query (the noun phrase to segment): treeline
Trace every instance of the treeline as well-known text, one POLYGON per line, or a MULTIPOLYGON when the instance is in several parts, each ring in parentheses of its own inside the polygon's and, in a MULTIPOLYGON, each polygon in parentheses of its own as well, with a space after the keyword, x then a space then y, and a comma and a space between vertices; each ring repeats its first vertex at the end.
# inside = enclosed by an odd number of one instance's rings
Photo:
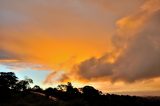
MULTIPOLYGON (((0 72, 0 103, 11 103, 7 101, 9 101, 16 97, 19 94, 21 94, 21 98, 22 98, 32 93, 36 93, 40 95, 44 95, 46 99, 47 97, 48 99, 55 98, 56 98, 54 102, 54 106, 122 106, 126 105, 135 106, 160 106, 160 101, 159 99, 141 98, 143 97, 129 96, 118 95, 108 94, 104 94, 100 91, 91 86, 85 86, 81 88, 79 88, 73 87, 71 83, 69 81, 67 84, 63 84, 59 85, 55 88, 50 87, 44 90, 39 86, 37 85, 31 88, 30 85, 31 84, 33 83, 33 80, 29 78, 25 78, 24 80, 19 80, 13 72, 0 72)), ((32 99, 34 100, 35 98, 33 97, 32 99)))

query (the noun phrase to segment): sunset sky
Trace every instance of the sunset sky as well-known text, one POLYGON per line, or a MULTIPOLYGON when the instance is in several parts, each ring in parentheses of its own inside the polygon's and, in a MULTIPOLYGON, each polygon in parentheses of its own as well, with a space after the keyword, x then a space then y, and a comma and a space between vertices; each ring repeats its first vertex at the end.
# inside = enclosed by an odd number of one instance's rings
POLYGON ((43 88, 50 86, 56 86, 61 83, 72 82, 74 86, 79 87, 86 85, 91 85, 104 92, 113 93, 122 93, 137 95, 160 95, 160 0, 0 0, 0 70, 5 72, 12 71, 22 80, 26 75, 34 80, 34 84, 38 84, 43 88))

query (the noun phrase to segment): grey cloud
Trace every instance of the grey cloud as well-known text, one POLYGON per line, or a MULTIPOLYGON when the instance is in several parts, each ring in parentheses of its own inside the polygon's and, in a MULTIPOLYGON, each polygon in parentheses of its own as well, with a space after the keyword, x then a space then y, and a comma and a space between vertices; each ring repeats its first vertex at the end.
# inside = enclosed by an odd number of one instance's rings
POLYGON ((136 35, 136 38, 131 42, 130 43, 128 48, 123 55, 123 56, 118 59, 118 62, 117 62, 115 67, 117 67, 116 72, 118 74, 113 77, 116 79, 122 78, 126 80, 133 81, 138 79, 142 79, 155 77, 159 77, 160 75, 160 34, 160 29, 159 31, 160 23, 159 21, 160 17, 160 10, 153 15, 153 16, 142 31, 136 35))
MULTIPOLYGON (((150 78, 160 77, 160 29, 159 31, 160 25, 160 11, 156 11, 151 17, 148 17, 148 21, 146 21, 145 26, 140 29, 142 30, 134 35, 134 37, 129 41, 124 43, 127 44, 127 48, 123 50, 123 53, 117 60, 114 64, 111 64, 101 61, 102 58, 104 60, 108 58, 104 56, 103 55, 100 59, 92 58, 87 60, 77 65, 77 73, 82 77, 86 79, 98 78, 103 77, 109 77, 111 81, 123 80, 124 81, 129 82, 133 82, 139 80, 144 80, 150 78)), ((116 41, 119 42, 118 40, 122 41, 120 40, 122 39, 117 39, 116 41)))
POLYGON ((108 76, 112 75, 112 64, 108 64, 110 63, 106 64, 105 60, 106 62, 106 56, 103 56, 103 57, 96 59, 98 58, 91 58, 83 62, 79 65, 77 66, 79 67, 76 67, 78 72, 79 72, 80 75, 88 79, 90 79, 100 77, 108 76))
POLYGON ((10 52, 6 50, 0 49, 0 60, 5 60, 16 59, 20 57, 18 56, 17 56, 13 53, 10 52))

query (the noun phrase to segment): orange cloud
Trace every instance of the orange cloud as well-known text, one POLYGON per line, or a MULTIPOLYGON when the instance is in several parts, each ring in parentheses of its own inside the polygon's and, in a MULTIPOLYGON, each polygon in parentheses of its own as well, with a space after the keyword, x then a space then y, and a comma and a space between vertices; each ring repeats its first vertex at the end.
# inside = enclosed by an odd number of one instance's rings
MULTIPOLYGON (((68 1, 64 0, 60 1, 47 1, 41 0, 29 1, 31 0, 23 1, 11 1, 3 1, 0 5, 0 63, 4 63, 9 65, 18 67, 23 66, 23 67, 28 66, 33 68, 50 70, 51 74, 46 78, 45 83, 51 83, 55 81, 73 81, 77 85, 81 83, 90 83, 94 85, 96 82, 97 87, 106 88, 102 85, 110 83, 111 88, 118 89, 119 87, 125 90, 126 84, 123 84, 123 81, 132 82, 139 80, 147 80, 152 78, 159 77, 159 37, 156 35, 159 34, 159 19, 156 17, 159 17, 160 4, 159 0, 138 0, 130 1, 126 0, 118 1, 109 1, 111 0, 103 1, 92 0, 82 1, 68 1), (111 85, 115 80, 118 85, 111 85), (97 84, 96 81, 100 81, 97 84)), ((134 89, 135 86, 142 84, 143 83, 133 85, 130 89, 134 89)))
MULTIPOLYGON (((77 65, 77 67, 72 70, 77 70, 78 74, 83 78, 91 80, 96 78, 107 77, 105 78, 110 78, 111 81, 115 81, 119 80, 123 81, 132 82, 139 80, 143 80, 151 78, 159 77, 160 72, 159 74, 158 70, 160 69, 158 60, 159 58, 159 49, 154 46, 152 42, 153 42, 160 37, 156 36, 159 34, 159 28, 158 30, 159 24, 151 24, 154 23, 158 23, 159 19, 156 17, 159 17, 159 6, 160 2, 154 1, 156 7, 148 9, 149 8, 142 8, 138 9, 135 13, 129 16, 123 18, 118 21, 118 30, 115 36, 113 36, 113 46, 115 46, 112 53, 108 54, 107 55, 107 56, 104 55, 99 58, 95 58, 93 57, 84 61, 77 65), (114 57, 114 62, 109 63, 103 60, 111 59, 112 54, 116 54, 114 57), (149 37, 154 36, 155 39, 149 39, 149 37), (148 58, 151 61, 147 61, 148 58), (159 3, 158 5, 155 3, 159 3)), ((142 7, 153 4, 153 2, 147 1, 142 7)), ((158 43, 157 46, 159 45, 158 43)))

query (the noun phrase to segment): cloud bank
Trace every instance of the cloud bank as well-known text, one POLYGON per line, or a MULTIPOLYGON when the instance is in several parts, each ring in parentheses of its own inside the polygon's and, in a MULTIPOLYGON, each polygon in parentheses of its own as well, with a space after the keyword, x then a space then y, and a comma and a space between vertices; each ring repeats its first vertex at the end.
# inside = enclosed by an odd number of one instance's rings
POLYGON ((106 61, 111 58, 107 55, 112 55, 113 53, 105 55, 99 58, 94 58, 94 57, 84 61, 73 68, 73 70, 76 70, 78 75, 83 78, 88 80, 92 80, 92 79, 104 77, 108 78, 112 81, 115 82, 113 81, 121 80, 127 82, 133 82, 138 80, 142 80, 151 78, 160 77, 160 28, 160 1, 158 0, 149 0, 137 11, 133 14, 131 15, 118 20, 117 24, 118 28, 116 33, 113 37, 112 41, 115 46, 115 52, 119 55, 116 55, 113 57, 115 61, 113 63, 106 61))

